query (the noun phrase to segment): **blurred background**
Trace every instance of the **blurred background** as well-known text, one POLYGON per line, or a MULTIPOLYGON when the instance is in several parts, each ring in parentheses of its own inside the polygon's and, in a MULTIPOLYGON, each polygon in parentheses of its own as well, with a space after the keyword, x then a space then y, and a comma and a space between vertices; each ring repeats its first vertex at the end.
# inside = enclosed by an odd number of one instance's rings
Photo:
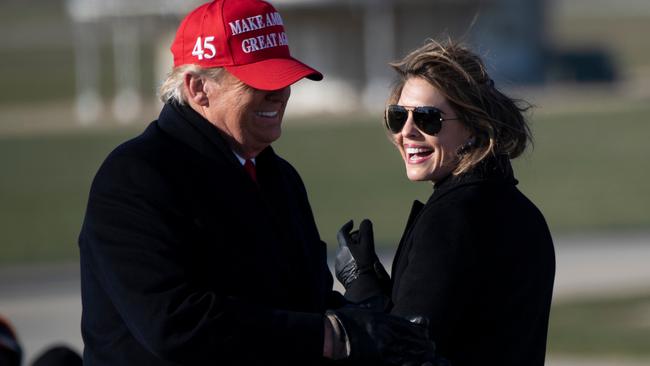
MULTIPOLYGON (((640 0, 274 0, 284 20, 293 54, 326 74, 323 82, 302 81, 295 85, 285 118, 283 137, 275 144, 276 151, 295 165, 305 181, 321 235, 334 251, 336 230, 348 219, 372 218, 384 261, 390 262, 413 200, 427 200, 432 185, 407 181, 401 160, 386 138, 382 125, 383 103, 393 76, 387 65, 430 38, 462 40, 485 58, 498 87, 514 97, 525 99, 535 106, 529 116, 536 145, 514 163, 520 189, 538 205, 548 220, 556 245, 558 265, 548 344, 548 365, 650 365, 650 162, 650 40, 650 2, 640 0)), ((181 17, 203 1, 177 0, 0 0, 0 191, 0 313, 13 321, 29 360, 47 345, 61 342, 81 351, 77 238, 91 181, 103 158, 119 143, 137 134, 158 115, 157 86, 171 67, 170 43, 181 17)))

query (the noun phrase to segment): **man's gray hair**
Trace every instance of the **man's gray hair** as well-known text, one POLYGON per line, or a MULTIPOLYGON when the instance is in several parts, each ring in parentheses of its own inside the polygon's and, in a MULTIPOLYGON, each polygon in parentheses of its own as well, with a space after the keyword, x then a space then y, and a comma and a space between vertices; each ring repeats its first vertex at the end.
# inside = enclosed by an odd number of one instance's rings
POLYGON ((218 81, 220 80, 224 73, 224 69, 220 67, 210 68, 203 68, 194 64, 189 64, 174 67, 160 87, 158 93, 160 99, 163 103, 172 102, 176 102, 180 104, 187 104, 187 98, 183 90, 185 74, 189 73, 201 77, 206 77, 218 81))

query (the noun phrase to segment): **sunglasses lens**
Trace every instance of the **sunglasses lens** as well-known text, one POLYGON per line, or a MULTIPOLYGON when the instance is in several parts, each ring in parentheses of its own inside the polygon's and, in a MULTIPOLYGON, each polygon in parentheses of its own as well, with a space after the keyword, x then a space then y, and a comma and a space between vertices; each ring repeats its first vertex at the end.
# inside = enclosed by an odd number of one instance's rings
POLYGON ((429 135, 435 135, 440 132, 442 125, 442 119, 441 112, 439 109, 432 107, 417 107, 413 112, 413 116, 415 124, 421 131, 429 135))
MULTIPOLYGON (((440 132, 442 123, 442 115, 440 109, 433 107, 417 107, 413 109, 413 118, 415 124, 419 130, 429 135, 435 135, 440 132)), ((400 132, 404 126, 408 118, 408 111, 405 107, 398 105, 389 105, 386 111, 386 126, 391 132, 395 134, 400 132)))
POLYGON ((388 129, 394 134, 399 133, 402 129, 405 123, 408 118, 408 111, 404 108, 400 106, 396 105, 391 105, 387 107, 386 116, 386 124, 388 129))

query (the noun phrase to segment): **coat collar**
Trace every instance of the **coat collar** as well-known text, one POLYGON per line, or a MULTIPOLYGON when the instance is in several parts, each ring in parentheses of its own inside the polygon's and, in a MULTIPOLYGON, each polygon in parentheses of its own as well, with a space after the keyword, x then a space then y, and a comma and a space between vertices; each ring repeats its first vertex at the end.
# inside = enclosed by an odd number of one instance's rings
MULTIPOLYGON (((210 158, 220 160, 224 159, 237 166, 241 167, 241 164, 228 145, 218 128, 208 121, 198 113, 188 106, 173 102, 168 102, 163 106, 158 120, 158 124, 162 130, 204 155, 210 158)), ((258 155, 255 161, 265 160, 274 155, 273 149, 269 146, 258 155)))
POLYGON ((452 191, 463 186, 485 182, 515 185, 519 182, 515 179, 510 161, 507 155, 490 155, 484 159, 469 171, 459 175, 450 175, 438 182, 434 186, 434 192, 431 196, 428 202, 432 202, 452 191))

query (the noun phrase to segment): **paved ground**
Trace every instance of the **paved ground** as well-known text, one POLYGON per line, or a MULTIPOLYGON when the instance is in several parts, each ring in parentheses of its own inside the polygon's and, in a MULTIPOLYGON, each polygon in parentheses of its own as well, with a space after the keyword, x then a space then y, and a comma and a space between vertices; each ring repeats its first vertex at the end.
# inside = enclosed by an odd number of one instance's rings
MULTIPOLYGON (((78 268, 76 263, 54 265, 0 269, 0 313, 8 317, 14 323, 25 349, 28 361, 48 346, 57 343, 64 343, 78 350, 83 349, 79 328, 81 310, 79 290, 78 268)), ((557 270, 554 302, 567 301, 582 296, 617 296, 650 289, 650 233, 643 234, 575 236, 556 238, 557 270)), ((634 366, 642 364, 613 359, 608 360, 560 359, 551 356, 547 365, 556 366, 604 366, 617 365, 634 366)), ((390 264, 390 255, 384 255, 382 260, 390 264)))
POLYGON ((0 313, 6 316, 14 325, 21 341, 28 361, 36 354, 41 352, 48 346, 58 343, 63 343, 80 351, 83 347, 79 328, 81 309, 79 278, 79 272, 76 263, 33 267, 7 268, 0 270, 0 313))

